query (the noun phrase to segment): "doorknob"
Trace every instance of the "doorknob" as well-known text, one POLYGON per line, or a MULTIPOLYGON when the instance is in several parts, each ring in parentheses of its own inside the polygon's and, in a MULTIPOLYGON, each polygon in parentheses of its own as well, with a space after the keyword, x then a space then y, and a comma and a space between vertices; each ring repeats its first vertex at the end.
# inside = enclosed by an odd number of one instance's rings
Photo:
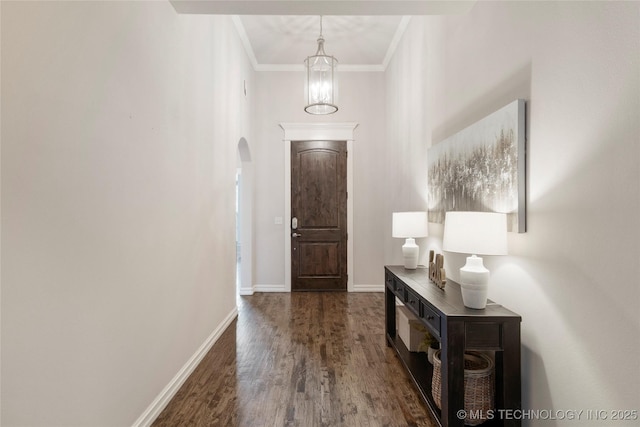
POLYGON ((303 234, 299 233, 294 232, 293 234, 292 232, 292 237, 296 237, 303 236, 301 235, 303 234))

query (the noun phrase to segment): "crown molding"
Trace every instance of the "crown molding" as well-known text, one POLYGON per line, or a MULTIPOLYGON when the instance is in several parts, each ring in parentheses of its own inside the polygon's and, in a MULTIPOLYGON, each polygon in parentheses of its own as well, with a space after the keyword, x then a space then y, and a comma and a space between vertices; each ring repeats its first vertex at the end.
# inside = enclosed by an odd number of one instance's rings
POLYGON ((231 18, 246 53, 252 65, 253 69, 257 71, 257 68, 259 65, 251 44, 245 30, 244 26, 241 21, 240 17, 237 15, 233 15, 231 18))
POLYGON ((382 64, 383 70, 387 70, 386 69, 398 46, 411 20, 411 16, 403 16, 401 22, 400 22, 392 40, 389 46, 386 54, 382 64))

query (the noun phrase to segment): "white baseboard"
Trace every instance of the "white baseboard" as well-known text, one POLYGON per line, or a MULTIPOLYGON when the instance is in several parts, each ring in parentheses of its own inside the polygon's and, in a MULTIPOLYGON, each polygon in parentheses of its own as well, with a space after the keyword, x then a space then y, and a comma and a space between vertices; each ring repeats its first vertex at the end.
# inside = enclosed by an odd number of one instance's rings
POLYGON ((151 425, 174 396, 189 376, 195 369, 204 357, 226 329, 238 315, 237 307, 235 307, 226 317, 222 322, 212 333, 163 390, 132 426, 133 427, 146 427, 151 425))
POLYGON ((286 292, 284 284, 268 285, 270 284, 257 284, 253 287, 254 292, 286 292))
MULTIPOLYGON (((251 295, 255 292, 286 292, 284 284, 275 285, 261 284, 257 284, 253 286, 252 293, 243 294, 241 288, 240 295, 251 295)), ((384 292, 384 284, 377 285, 355 284, 353 288, 352 292, 384 292)))
POLYGON ((376 285, 358 284, 354 284, 353 288, 353 292, 384 292, 385 288, 384 284, 376 285))
POLYGON ((253 295, 254 293, 254 288, 252 287, 250 288, 240 288, 238 291, 239 295, 244 296, 249 295, 253 295))

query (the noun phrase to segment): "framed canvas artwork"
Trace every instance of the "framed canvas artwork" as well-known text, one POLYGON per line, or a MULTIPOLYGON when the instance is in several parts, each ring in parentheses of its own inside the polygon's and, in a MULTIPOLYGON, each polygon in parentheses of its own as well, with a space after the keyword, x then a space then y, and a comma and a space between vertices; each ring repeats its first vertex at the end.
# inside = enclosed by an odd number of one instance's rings
POLYGON ((520 99, 513 102, 433 146, 428 150, 428 213, 430 222, 443 223, 446 211, 478 211, 507 213, 508 232, 526 232, 525 161, 525 101, 520 99))

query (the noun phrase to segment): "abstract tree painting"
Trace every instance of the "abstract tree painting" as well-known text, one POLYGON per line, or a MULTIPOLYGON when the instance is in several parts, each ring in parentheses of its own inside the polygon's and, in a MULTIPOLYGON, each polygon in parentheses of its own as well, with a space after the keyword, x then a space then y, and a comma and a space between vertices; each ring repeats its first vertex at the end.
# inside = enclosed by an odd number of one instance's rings
POLYGON ((521 233, 526 231, 525 162, 525 100, 516 100, 495 112, 430 148, 428 154, 428 201, 430 222, 443 223, 446 211, 483 211, 507 213, 508 231, 521 233))

